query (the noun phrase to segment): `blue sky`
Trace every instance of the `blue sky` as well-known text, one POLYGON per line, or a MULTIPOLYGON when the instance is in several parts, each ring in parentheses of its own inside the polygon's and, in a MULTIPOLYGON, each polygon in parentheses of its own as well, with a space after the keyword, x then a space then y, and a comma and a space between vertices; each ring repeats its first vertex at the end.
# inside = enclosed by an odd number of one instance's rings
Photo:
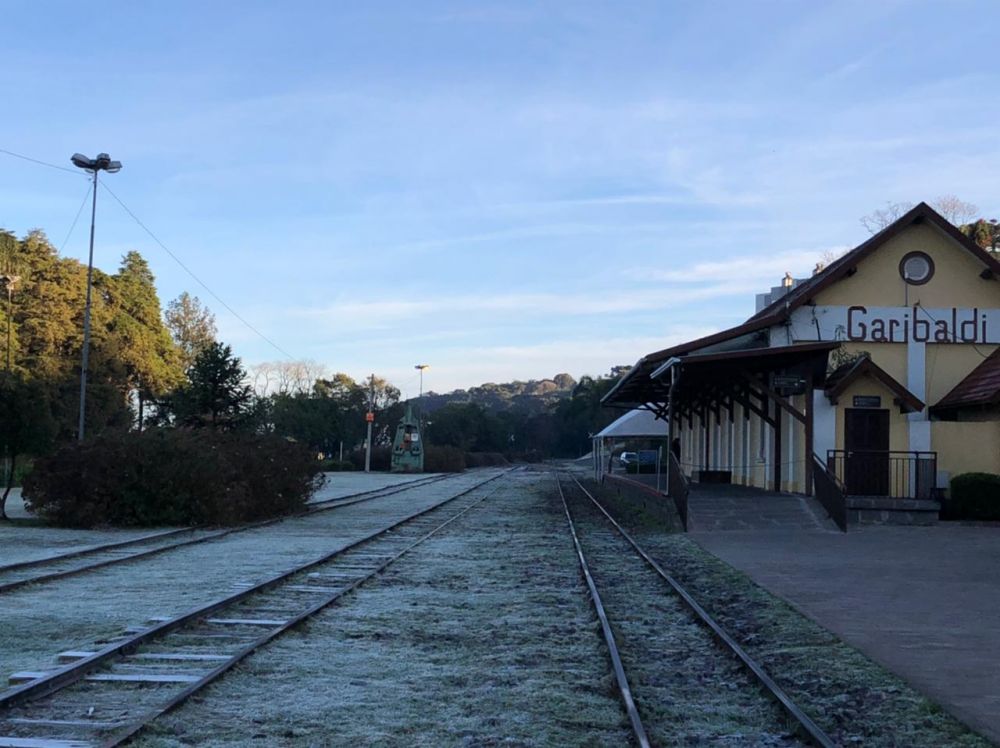
MULTIPOLYGON (((807 275, 821 254, 855 245, 867 236, 857 219, 890 201, 917 201, 951 193, 998 214, 1000 90, 995 36, 1000 10, 996 2, 876 2, 354 3, 73 3, 0 0, 5 39, 0 70, 5 115, 0 121, 0 148, 63 165, 73 152, 107 151, 126 166, 106 182, 149 228, 227 303, 291 355, 360 377, 375 370, 416 395, 415 363, 430 363, 424 386, 439 391, 491 381, 602 373, 658 348, 740 322, 753 312, 753 293, 776 283, 786 270, 807 275)), ((164 302, 188 289, 217 314, 221 335, 248 364, 282 357, 199 288, 105 193, 99 196, 97 265, 112 272, 123 252, 136 247, 151 261, 164 302)), ((61 246, 87 189, 85 179, 0 155, 0 225, 20 233, 37 225, 61 246)), ((65 255, 86 258, 86 215, 65 244, 65 255)))

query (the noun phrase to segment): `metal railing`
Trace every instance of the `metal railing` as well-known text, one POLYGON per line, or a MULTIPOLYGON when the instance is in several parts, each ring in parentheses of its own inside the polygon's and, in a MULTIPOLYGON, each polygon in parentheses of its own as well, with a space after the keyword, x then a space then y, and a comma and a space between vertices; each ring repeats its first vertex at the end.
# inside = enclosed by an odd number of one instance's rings
POLYGON ((937 453, 920 451, 828 450, 826 468, 843 485, 846 496, 871 496, 901 499, 932 499, 935 494, 937 466, 937 453))
POLYGON ((813 479, 815 490, 815 496, 836 524, 843 532, 847 532, 847 524, 848 518, 846 498, 843 485, 834 474, 829 471, 817 455, 813 455, 814 464, 813 479))
POLYGON ((669 455, 670 464, 669 475, 668 495, 673 499, 685 531, 688 531, 688 482, 672 450, 669 455))

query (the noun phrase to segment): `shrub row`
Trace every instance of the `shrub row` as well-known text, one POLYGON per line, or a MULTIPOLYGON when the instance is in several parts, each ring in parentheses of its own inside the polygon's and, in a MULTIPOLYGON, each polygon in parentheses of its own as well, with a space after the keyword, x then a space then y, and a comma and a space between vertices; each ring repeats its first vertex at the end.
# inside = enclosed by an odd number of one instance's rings
POLYGON ((489 467, 504 466, 510 463, 503 454, 498 452, 469 452, 465 454, 465 462, 467 467, 489 467))
POLYGON ((63 447, 50 457, 37 460, 31 474, 25 480, 23 494, 30 509, 55 524, 72 527, 185 525, 192 524, 237 524, 291 513, 303 507, 322 479, 314 453, 300 445, 272 435, 231 434, 203 430, 165 429, 105 435, 63 447))
POLYGON ((1000 520, 1000 475, 985 473, 966 473, 954 477, 950 484, 950 497, 942 503, 941 519, 962 520, 1000 520))
POLYGON ((346 459, 342 461, 335 459, 326 459, 319 462, 320 470, 324 472, 332 472, 353 471, 358 469, 352 461, 346 459))
POLYGON ((457 447, 431 445, 425 447, 425 453, 424 468, 426 472, 439 473, 453 473, 462 472, 467 466, 466 453, 457 447))

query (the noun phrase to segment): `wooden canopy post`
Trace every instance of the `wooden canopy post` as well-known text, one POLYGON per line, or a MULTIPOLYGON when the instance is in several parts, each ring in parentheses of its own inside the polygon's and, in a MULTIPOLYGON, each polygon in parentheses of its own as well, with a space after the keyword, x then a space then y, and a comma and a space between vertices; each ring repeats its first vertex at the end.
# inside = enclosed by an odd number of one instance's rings
MULTIPOLYGON (((782 415, 780 407, 775 402, 775 415, 773 427, 774 441, 774 456, 773 471, 774 491, 781 492, 782 466, 782 415)), ((771 411, 770 400, 766 400, 766 410, 771 411)))
POLYGON ((806 399, 805 404, 805 466, 804 470, 805 482, 805 494, 810 496, 814 494, 813 477, 814 449, 814 386, 812 377, 808 377, 805 395, 806 399))

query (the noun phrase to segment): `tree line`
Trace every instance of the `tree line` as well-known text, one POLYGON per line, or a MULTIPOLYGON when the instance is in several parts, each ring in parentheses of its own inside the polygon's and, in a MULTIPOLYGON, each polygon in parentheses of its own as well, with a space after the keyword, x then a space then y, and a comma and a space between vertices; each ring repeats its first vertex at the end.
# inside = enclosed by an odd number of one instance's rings
MULTIPOLYGON (((404 408, 399 389, 378 375, 358 381, 343 373, 328 375, 322 366, 300 361, 258 364, 248 372, 229 346, 218 340, 214 316, 197 298, 185 293, 162 307, 150 266, 138 251, 126 252, 114 274, 94 268, 86 411, 87 435, 174 427, 269 433, 293 439, 328 457, 362 446, 366 431, 365 412, 375 411, 374 445, 389 445, 404 408)), ((0 455, 6 459, 6 482, 0 489, 0 516, 19 467, 27 458, 43 456, 76 438, 87 267, 75 259, 62 257, 40 229, 20 237, 0 228, 0 455)), ((453 397, 428 395, 435 408, 424 416, 431 442, 466 450, 576 457, 588 448, 587 435, 612 419, 598 404, 617 376, 575 379, 564 374, 539 383, 482 386, 468 392, 489 399, 489 407, 471 400, 464 390, 453 397)))

